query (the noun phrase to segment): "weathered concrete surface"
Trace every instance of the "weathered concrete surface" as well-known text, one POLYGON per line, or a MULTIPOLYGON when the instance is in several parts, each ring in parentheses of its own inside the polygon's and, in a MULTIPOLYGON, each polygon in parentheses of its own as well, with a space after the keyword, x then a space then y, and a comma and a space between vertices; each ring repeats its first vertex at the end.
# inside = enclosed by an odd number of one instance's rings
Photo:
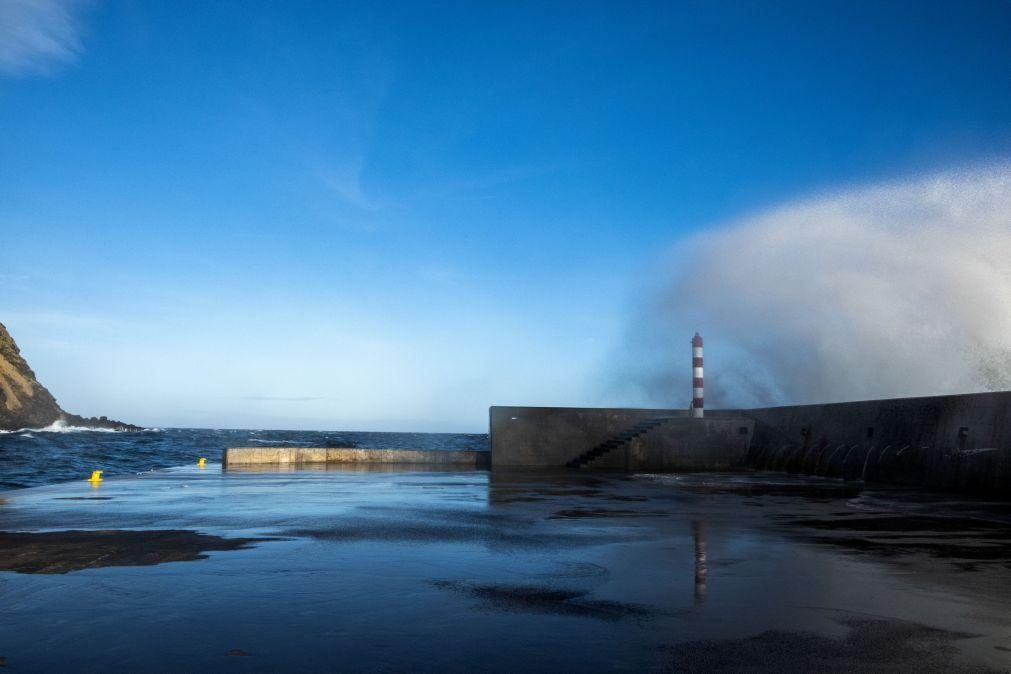
POLYGON ((449 473, 472 472, 485 472, 488 467, 477 467, 472 463, 377 463, 373 462, 341 463, 298 463, 291 462, 285 463, 232 464, 224 468, 231 474, 255 473, 271 473, 275 474, 292 473, 320 473, 337 472, 346 474, 363 473, 395 473, 414 472, 423 473, 440 472, 449 473))
POLYGON ((492 407, 489 415, 493 461, 496 467, 557 467, 646 418, 673 417, 669 422, 594 462, 590 467, 647 471, 723 469, 748 466, 781 471, 994 494, 1011 495, 1011 392, 987 393, 735 410, 707 410, 707 417, 694 427, 683 410, 525 407, 492 407), (737 436, 743 426, 749 431, 737 436))
POLYGON ((708 471, 739 468, 746 464, 750 443, 754 430, 754 421, 746 417, 722 419, 694 418, 673 419, 655 430, 629 443, 627 450, 626 469, 636 472, 708 471))
POLYGON ((223 449, 222 462, 224 466, 267 464, 308 464, 317 463, 340 464, 386 464, 471 466, 477 469, 489 467, 489 453, 481 451, 451 451, 396 449, 324 448, 277 447, 239 447, 223 449))
MULTIPOLYGON (((580 454, 641 421, 655 417, 685 415, 684 411, 652 409, 619 409, 493 406, 490 410, 490 444, 494 467, 561 467, 580 454)), ((597 462, 597 466, 616 467, 625 463, 622 457, 611 457, 611 461, 621 461, 618 465, 611 465, 603 459, 597 462)))
POLYGON ((750 453, 750 464, 760 468, 851 479, 860 479, 984 493, 1011 494, 1011 392, 986 393, 727 411, 722 414, 748 415, 757 421, 750 453))
POLYGON ((745 465, 754 423, 749 418, 690 419, 684 410, 569 408, 545 407, 494 407, 490 409, 490 439, 493 468, 527 467, 560 467, 596 446, 648 419, 667 418, 665 423, 594 461, 586 468, 640 471, 704 470, 726 469, 745 465))

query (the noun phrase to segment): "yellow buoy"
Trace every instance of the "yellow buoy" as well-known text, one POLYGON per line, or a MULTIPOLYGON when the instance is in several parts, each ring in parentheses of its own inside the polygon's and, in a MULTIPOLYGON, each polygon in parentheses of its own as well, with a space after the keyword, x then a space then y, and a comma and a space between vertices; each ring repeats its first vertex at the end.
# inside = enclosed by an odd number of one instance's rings
POLYGON ((103 480, 102 476, 103 470, 94 470, 91 475, 88 481, 92 483, 94 487, 103 480))
POLYGON ((202 457, 198 459, 197 465, 200 469, 205 467, 206 459, 202 457))

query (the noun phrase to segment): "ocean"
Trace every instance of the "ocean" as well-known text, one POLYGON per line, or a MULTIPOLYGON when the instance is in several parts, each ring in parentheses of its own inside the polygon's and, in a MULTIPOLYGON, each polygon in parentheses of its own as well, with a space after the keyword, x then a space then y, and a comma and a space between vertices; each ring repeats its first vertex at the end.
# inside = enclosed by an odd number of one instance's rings
POLYGON ((16 431, 0 431, 0 491, 87 478, 93 470, 103 470, 105 477, 142 473, 165 468, 194 464, 203 456, 210 463, 219 462, 224 447, 266 445, 317 447, 401 448, 443 450, 488 450, 488 434, 261 430, 239 429, 150 429, 138 432, 103 431, 53 425, 43 429, 28 429, 16 431))

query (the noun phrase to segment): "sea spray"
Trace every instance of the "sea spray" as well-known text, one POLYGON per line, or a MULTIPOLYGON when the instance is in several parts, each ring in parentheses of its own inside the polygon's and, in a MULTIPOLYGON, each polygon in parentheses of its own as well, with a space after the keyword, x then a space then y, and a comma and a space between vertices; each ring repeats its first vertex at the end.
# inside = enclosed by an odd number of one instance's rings
POLYGON ((830 401, 995 390, 1011 388, 1011 166, 1000 166, 853 189, 782 205, 688 239, 671 254, 672 263, 651 298, 636 310, 614 369, 614 381, 632 384, 628 399, 664 406, 686 404, 691 390, 687 365, 688 340, 695 329, 706 332, 708 352, 707 397, 718 407, 830 401))

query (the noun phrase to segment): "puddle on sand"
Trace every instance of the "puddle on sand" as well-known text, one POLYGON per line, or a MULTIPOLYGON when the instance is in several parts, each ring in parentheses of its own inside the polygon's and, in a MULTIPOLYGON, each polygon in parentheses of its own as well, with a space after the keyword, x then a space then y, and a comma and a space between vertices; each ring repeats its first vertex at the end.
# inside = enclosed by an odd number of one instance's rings
POLYGON ((617 620, 627 617, 648 617, 657 613, 656 609, 636 604, 590 598, 587 590, 560 589, 547 586, 487 584, 474 584, 457 581, 434 581, 433 585, 439 588, 468 594, 494 610, 515 611, 577 616, 608 620, 617 620))

